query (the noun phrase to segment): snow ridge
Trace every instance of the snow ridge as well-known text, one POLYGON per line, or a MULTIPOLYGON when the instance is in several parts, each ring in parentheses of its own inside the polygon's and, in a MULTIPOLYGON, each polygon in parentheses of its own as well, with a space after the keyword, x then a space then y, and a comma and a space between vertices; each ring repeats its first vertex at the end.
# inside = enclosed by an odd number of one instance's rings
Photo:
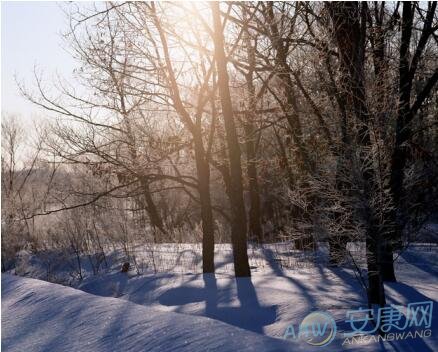
POLYGON ((99 297, 75 289, 37 280, 2 274, 2 350, 7 351, 91 351, 95 352, 120 351, 185 351, 189 352, 204 351, 309 351, 309 346, 268 337, 244 330, 213 319, 169 312, 159 312, 150 308, 115 298, 99 297))

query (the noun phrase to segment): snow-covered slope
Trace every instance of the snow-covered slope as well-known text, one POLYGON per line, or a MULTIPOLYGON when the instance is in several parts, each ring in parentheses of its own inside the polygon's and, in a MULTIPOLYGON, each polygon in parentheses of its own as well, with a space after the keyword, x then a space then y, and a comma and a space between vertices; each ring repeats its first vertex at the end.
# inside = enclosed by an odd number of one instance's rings
MULTIPOLYGON (((78 287, 83 291, 101 296, 115 297, 162 311, 169 311, 212 318, 251 331, 277 338, 282 337, 288 325, 292 323, 297 325, 313 310, 324 310, 331 314, 339 324, 345 321, 347 310, 367 307, 366 294, 353 271, 345 268, 335 268, 323 265, 299 270, 288 270, 273 262, 270 268, 258 271, 253 270, 251 278, 240 278, 236 280, 232 275, 222 274, 211 275, 166 273, 137 275, 133 272, 129 274, 114 272, 86 278, 78 287)), ((387 302, 391 304, 406 306, 410 302, 438 301, 438 277, 433 260, 437 253, 417 250, 405 252, 396 264, 397 276, 400 282, 386 284, 387 302)), ((403 343, 412 345, 412 340, 403 343)))
POLYGON ((115 298, 98 297, 78 290, 37 280, 2 274, 2 351, 32 352, 37 351, 91 351, 95 352, 106 351, 230 351, 309 351, 309 345, 288 342, 264 336, 229 325, 212 319, 169 312, 158 312, 150 308, 115 298))
MULTIPOLYGON (((387 342, 343 345, 342 330, 352 330, 345 322, 347 310, 366 307, 366 296, 353 271, 347 268, 332 268, 319 261, 308 267, 289 269, 276 261, 271 248, 264 248, 265 265, 252 268, 252 277, 236 279, 227 271, 209 275, 184 272, 148 273, 137 276, 135 272, 119 273, 119 266, 95 276, 90 273, 76 287, 90 294, 43 282, 6 276, 3 280, 3 346, 12 351, 50 351, 65 350, 96 351, 203 350, 233 351, 238 350, 277 351, 308 351, 312 348, 304 341, 296 340, 289 342, 279 340, 291 322, 296 328, 311 311, 322 310, 332 315, 338 327, 338 334, 330 345, 318 350, 339 351, 346 348, 372 352, 381 351, 415 352, 420 351, 438 351, 438 317, 433 316, 432 336, 387 342), (64 311, 58 307, 68 307, 64 311)), ((386 284, 387 303, 405 306, 413 302, 438 301, 438 270, 435 247, 418 245, 403 252, 396 262, 398 282, 386 284)), ((45 267, 31 255, 22 274, 45 277, 45 267)), ((58 266, 54 266, 57 278, 67 274, 58 266)), ((223 263, 232 262, 232 257, 222 257, 223 263)))

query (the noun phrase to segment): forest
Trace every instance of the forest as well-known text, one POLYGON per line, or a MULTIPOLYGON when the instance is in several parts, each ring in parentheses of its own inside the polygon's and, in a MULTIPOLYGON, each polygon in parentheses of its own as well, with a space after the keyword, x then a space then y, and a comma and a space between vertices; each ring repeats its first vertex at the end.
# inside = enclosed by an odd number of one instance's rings
MULTIPOLYGON (((277 274, 323 262, 331 270, 349 270, 363 294, 365 307, 384 307, 391 299, 389 285, 403 283, 403 270, 396 265, 407 252, 420 244, 429 248, 432 264, 436 262, 438 210, 438 2, 129 2, 62 3, 68 26, 61 29, 66 49, 75 61, 74 81, 49 76, 36 67, 33 81, 16 81, 21 95, 34 105, 44 118, 28 126, 15 116, 2 114, 1 197, 2 205, 1 270, 75 287, 112 270, 134 271, 136 276, 176 271, 207 276, 224 270, 222 259, 230 254, 225 270, 237 279, 254 277, 266 264, 277 274), (31 267, 36 259, 43 273, 33 276, 31 267)), ((436 288, 437 270, 431 279, 436 288)))

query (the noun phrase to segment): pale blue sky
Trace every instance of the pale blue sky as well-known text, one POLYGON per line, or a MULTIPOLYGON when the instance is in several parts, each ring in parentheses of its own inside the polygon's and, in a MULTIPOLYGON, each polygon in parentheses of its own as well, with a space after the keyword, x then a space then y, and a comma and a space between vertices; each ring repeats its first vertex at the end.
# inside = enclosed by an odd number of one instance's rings
POLYGON ((74 61, 64 49, 65 45, 60 34, 68 28, 68 22, 58 2, 1 2, 1 105, 2 113, 20 114, 24 120, 28 120, 38 115, 43 115, 44 112, 28 102, 20 96, 15 82, 14 75, 20 80, 30 86, 34 83, 33 71, 35 65, 44 72, 46 78, 50 79, 57 73, 70 79, 74 65, 74 61))

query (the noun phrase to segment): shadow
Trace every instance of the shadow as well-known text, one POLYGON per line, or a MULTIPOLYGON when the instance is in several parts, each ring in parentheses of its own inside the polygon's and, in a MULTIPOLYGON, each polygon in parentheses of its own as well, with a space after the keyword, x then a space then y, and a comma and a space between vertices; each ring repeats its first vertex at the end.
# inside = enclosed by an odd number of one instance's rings
POLYGON ((120 297, 124 295, 130 277, 128 273, 115 272, 115 273, 101 276, 96 279, 90 281, 80 285, 78 289, 85 292, 100 296, 109 297, 120 297))
POLYGON ((415 338, 417 339, 407 340, 397 341, 397 345, 392 341, 387 341, 388 344, 392 347, 394 351, 399 352, 419 352, 417 351, 426 352, 432 352, 436 351, 438 346, 435 343, 435 347, 429 345, 421 338, 415 338))
POLYGON ((273 271, 277 276, 282 277, 286 279, 293 285, 299 289, 304 297, 311 307, 312 309, 316 309, 317 305, 315 300, 308 292, 308 288, 306 287, 300 282, 285 274, 280 262, 276 259, 273 251, 269 248, 262 248, 262 252, 266 260, 273 271))
POLYGON ((255 288, 250 278, 235 278, 238 302, 240 303, 240 307, 221 307, 220 302, 225 301, 223 296, 231 287, 226 287, 218 288, 217 280, 214 274, 203 274, 204 288, 187 286, 183 286, 171 289, 163 293, 159 298, 160 304, 168 306, 180 306, 185 304, 194 303, 205 301, 205 311, 198 314, 236 326, 240 328, 258 333, 263 334, 263 327, 271 324, 276 321, 277 313, 277 306, 261 306, 258 300, 255 288))
MULTIPOLYGON (((325 268, 335 276, 340 279, 342 283, 346 286, 350 287, 353 292, 357 293, 360 297, 362 299, 366 302, 366 292, 365 288, 361 285, 359 278, 350 272, 341 267, 332 267, 328 266, 325 268)), ((355 269, 350 269, 353 270, 355 269)))
POLYGON ((420 255, 416 254, 411 251, 404 251, 400 256, 405 260, 407 264, 414 266, 418 269, 422 271, 427 274, 431 274, 437 277, 438 277, 438 269, 434 267, 435 263, 427 263, 420 255))
POLYGON ((203 277, 205 288, 206 297, 205 298, 206 303, 205 310, 206 316, 213 317, 216 313, 218 309, 218 295, 217 282, 216 278, 214 274, 204 274, 203 277))
POLYGON ((206 295, 203 289, 195 287, 185 286, 173 288, 164 292, 159 298, 159 303, 168 306, 176 306, 188 304, 193 303, 197 303, 206 300, 206 295))
MULTIPOLYGON (((408 303, 416 302, 433 301, 436 305, 436 301, 426 296, 420 292, 416 289, 410 286, 403 283, 397 282, 389 282, 384 285, 390 288, 404 298, 408 303)), ((403 305, 405 302, 400 302, 393 297, 388 298, 390 304, 396 304, 403 305)))

